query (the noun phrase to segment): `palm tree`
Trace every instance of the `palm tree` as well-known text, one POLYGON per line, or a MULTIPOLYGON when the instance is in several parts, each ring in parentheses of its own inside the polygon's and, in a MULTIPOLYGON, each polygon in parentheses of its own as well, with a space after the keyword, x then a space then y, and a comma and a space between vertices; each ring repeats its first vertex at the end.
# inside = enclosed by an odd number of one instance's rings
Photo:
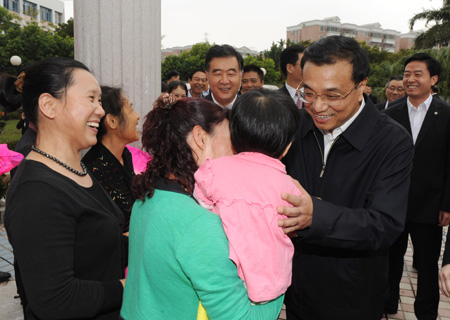
POLYGON ((443 7, 438 10, 426 10, 413 16, 410 20, 410 29, 412 30, 414 25, 416 21, 421 20, 426 20, 426 25, 432 21, 434 21, 435 25, 431 27, 426 31, 421 33, 415 40, 415 47, 419 49, 424 48, 431 48, 437 46, 447 46, 450 42, 450 0, 443 0, 443 7))

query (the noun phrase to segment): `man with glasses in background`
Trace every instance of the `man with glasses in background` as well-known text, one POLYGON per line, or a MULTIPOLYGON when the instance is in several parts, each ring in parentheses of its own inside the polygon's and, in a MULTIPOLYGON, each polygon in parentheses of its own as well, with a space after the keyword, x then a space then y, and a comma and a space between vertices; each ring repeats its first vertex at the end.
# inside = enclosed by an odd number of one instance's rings
POLYGON ((394 101, 400 98, 405 96, 406 92, 404 87, 403 84, 403 76, 401 75, 395 75, 390 77, 386 84, 385 89, 387 100, 387 101, 380 103, 376 104, 376 107, 381 111, 387 108, 388 108, 389 104, 394 101))
POLYGON ((331 36, 315 42, 305 50, 301 65, 303 72, 303 89, 298 90, 306 110, 300 110, 301 122, 292 146, 283 161, 286 165, 287 173, 300 182, 302 197, 283 194, 283 198, 291 203, 294 207, 280 207, 278 212, 289 217, 278 222, 293 238, 295 249, 292 284, 286 294, 287 319, 350 319, 381 320, 384 298, 387 288, 388 249, 402 231, 404 226, 413 150, 412 139, 403 127, 385 115, 378 112, 371 101, 363 94, 370 68, 366 51, 353 39, 340 36, 331 36))

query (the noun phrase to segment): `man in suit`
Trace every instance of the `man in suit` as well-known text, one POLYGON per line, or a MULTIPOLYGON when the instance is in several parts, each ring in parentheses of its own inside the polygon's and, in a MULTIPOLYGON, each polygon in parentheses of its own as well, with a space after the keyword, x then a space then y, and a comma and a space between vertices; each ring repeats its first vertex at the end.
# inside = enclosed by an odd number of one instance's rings
POLYGON ((302 102, 299 98, 297 91, 301 85, 303 81, 301 62, 305 48, 299 45, 292 45, 283 50, 280 57, 280 67, 282 72, 286 78, 286 81, 283 87, 278 90, 290 96, 294 101, 297 105, 299 109, 302 108, 302 102))
POLYGON ((401 75, 395 75, 390 77, 388 81, 386 82, 385 89, 387 100, 387 101, 380 103, 376 104, 376 107, 381 111, 387 108, 388 108, 389 104, 390 103, 399 98, 405 96, 405 89, 403 86, 403 76, 401 75))
POLYGON ((235 50, 232 46, 224 44, 226 45, 215 45, 207 51, 205 61, 205 68, 208 80, 209 80, 210 92, 205 98, 225 108, 231 109, 233 104, 236 100, 241 83, 243 64, 243 59, 240 53, 235 50))
POLYGON ((368 83, 367 83, 364 91, 374 104, 378 103, 377 102, 377 97, 371 94, 372 90, 372 85, 368 83))
POLYGON ((440 254, 442 235, 442 227, 448 225, 450 221, 450 106, 430 94, 430 90, 438 81, 441 68, 439 62, 425 53, 418 53, 406 60, 403 83, 408 97, 405 102, 397 104, 383 111, 407 129, 413 138, 415 149, 408 202, 408 209, 405 229, 390 251, 390 288, 389 295, 385 303, 385 311, 391 314, 397 312, 399 293, 399 284, 402 276, 403 264, 403 258, 407 247, 408 235, 410 235, 414 250, 414 258, 418 271, 417 293, 414 305, 415 314, 419 320, 426 319, 436 319, 438 314, 439 295, 438 280, 438 261, 440 254))
POLYGON ((190 74, 188 78, 188 82, 190 86, 190 91, 189 89, 187 97, 194 97, 198 98, 202 97, 203 92, 207 83, 207 77, 205 71, 201 69, 194 69, 190 74))
POLYGON ((255 65, 251 64, 244 66, 240 93, 242 94, 250 90, 262 88, 264 84, 264 74, 263 70, 259 67, 255 65))
POLYGON ((363 93, 370 67, 366 51, 353 39, 342 36, 330 36, 315 42, 305 50, 302 61, 304 88, 300 93, 306 107, 299 111, 301 121, 290 150, 283 160, 289 175, 298 180, 303 187, 301 196, 283 195, 294 207, 280 207, 278 212, 291 217, 278 221, 286 233, 297 231, 293 240, 295 248, 292 283, 286 294, 287 320, 331 319, 368 320, 381 320, 385 295, 387 289, 388 248, 397 238, 404 226, 413 153, 413 146, 411 138, 403 127, 385 115, 377 111, 372 102, 363 93))
POLYGON ((180 81, 180 75, 176 70, 172 70, 168 72, 166 76, 166 83, 169 84, 171 82, 176 81, 180 81))

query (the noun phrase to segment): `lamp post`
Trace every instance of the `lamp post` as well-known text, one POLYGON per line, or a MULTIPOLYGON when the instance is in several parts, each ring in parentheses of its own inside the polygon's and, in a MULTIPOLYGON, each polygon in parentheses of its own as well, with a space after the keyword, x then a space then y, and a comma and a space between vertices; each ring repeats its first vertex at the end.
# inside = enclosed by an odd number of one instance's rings
POLYGON ((11 65, 13 65, 15 67, 20 66, 22 62, 22 60, 19 56, 15 55, 11 57, 10 60, 11 65))
POLYGON ((12 66, 13 72, 10 72, 17 76, 18 72, 18 68, 21 64, 22 62, 22 58, 21 60, 20 56, 14 55, 10 57, 10 62, 12 66))

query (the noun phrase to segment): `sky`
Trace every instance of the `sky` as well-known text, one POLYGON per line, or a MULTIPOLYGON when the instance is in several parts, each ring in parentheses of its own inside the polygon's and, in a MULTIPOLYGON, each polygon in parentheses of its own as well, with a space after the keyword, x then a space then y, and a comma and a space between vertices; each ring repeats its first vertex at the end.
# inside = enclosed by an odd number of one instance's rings
MULTIPOLYGON (((286 38, 286 27, 296 25, 301 22, 337 16, 341 19, 341 23, 350 23, 361 25, 378 22, 383 29, 391 29, 405 33, 409 32, 409 21, 412 16, 425 10, 442 8, 443 0, 345 0, 341 1, 331 0, 226 0, 161 0, 162 46, 166 48, 190 45, 207 40, 211 43, 222 44, 229 44, 236 47, 246 46, 254 50, 261 51, 269 49, 272 43, 286 38)), ((66 20, 73 15, 73 1, 66 0, 66 20)), ((425 22, 420 21, 415 24, 414 30, 421 30, 425 28, 425 22)))

